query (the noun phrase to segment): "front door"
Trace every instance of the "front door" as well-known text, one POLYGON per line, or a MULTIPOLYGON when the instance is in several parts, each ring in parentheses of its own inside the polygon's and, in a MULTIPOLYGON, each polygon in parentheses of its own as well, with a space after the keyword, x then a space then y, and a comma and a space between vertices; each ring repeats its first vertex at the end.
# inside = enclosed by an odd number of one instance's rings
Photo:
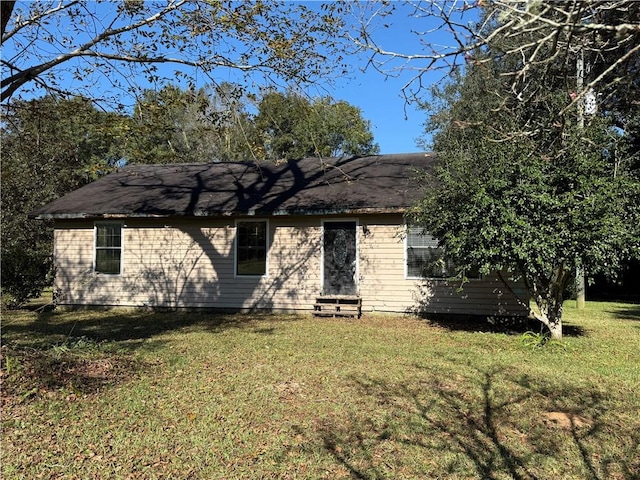
POLYGON ((356 222, 352 221, 332 222, 324 222, 324 230, 323 245, 324 249, 323 268, 323 294, 328 295, 357 295, 356 278, 357 251, 356 246, 356 222))

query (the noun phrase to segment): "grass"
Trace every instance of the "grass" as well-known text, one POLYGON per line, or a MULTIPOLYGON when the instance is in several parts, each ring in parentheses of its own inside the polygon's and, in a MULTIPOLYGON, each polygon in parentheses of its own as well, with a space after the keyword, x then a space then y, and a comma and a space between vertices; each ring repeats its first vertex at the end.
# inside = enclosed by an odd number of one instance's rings
POLYGON ((316 319, 305 316, 222 315, 133 312, 4 312, 2 322, 2 477, 7 479, 32 478, 176 478, 404 479, 415 478, 480 478, 511 479, 555 478, 640 479, 640 305, 589 302, 585 311, 566 306, 565 320, 569 334, 561 343, 550 342, 543 348, 526 347, 518 334, 496 332, 468 324, 442 324, 400 316, 366 316, 361 319, 316 319))

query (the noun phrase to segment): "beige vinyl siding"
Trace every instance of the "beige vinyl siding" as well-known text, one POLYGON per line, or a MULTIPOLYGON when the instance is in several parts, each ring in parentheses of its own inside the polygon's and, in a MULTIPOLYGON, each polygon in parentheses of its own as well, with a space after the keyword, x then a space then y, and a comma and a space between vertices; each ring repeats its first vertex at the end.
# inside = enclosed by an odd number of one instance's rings
POLYGON ((408 311, 412 305, 412 301, 407 282, 404 281, 404 269, 402 245, 402 217, 398 215, 381 215, 362 218, 359 231, 359 283, 364 311, 382 311, 399 312, 408 311))
MULTIPOLYGON (((94 244, 94 222, 89 220, 57 222, 55 232, 56 294, 60 304, 168 307, 194 307, 240 309, 312 310, 315 299, 321 292, 322 220, 341 220, 337 217, 268 217, 269 240, 267 258, 267 274, 263 276, 234 276, 236 218, 222 218, 128 219, 123 221, 122 275, 104 275, 93 272, 94 244)), ((405 256, 403 219, 401 214, 348 216, 358 222, 357 232, 358 256, 357 281, 364 311, 487 314, 526 314, 514 297, 495 275, 469 281, 460 292, 459 285, 446 282, 410 279, 405 278, 405 256)), ((521 285, 513 285, 526 301, 527 297, 521 285)))
MULTIPOLYGON (((524 315, 528 313, 512 292, 506 287, 496 274, 470 280, 460 289, 461 284, 444 280, 410 279, 405 277, 405 251, 403 219, 401 215, 378 215, 361 218, 360 233, 360 290, 364 311, 378 311, 424 313, 438 313, 492 315, 524 315)), ((515 291, 524 303, 528 304, 528 296, 522 284, 514 284, 510 287, 515 291)))
POLYGON ((90 221, 76 222, 60 222, 56 225, 55 252, 57 272, 55 286, 60 303, 71 305, 103 305, 169 307, 209 307, 233 309, 274 308, 287 310, 310 309, 320 288, 318 255, 321 232, 319 219, 269 219, 268 271, 266 276, 234 276, 235 249, 235 219, 173 219, 169 220, 129 219, 123 223, 123 270, 120 276, 93 273, 94 223, 90 221))

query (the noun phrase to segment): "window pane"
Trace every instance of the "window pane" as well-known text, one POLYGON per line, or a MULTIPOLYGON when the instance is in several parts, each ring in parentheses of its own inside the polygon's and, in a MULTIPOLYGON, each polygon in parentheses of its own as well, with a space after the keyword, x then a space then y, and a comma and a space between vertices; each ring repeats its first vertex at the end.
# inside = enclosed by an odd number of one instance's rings
POLYGON ((121 247, 121 226, 118 224, 114 225, 97 225, 97 238, 96 247, 121 247))
POLYGON ((438 242, 436 238, 429 234, 424 232, 422 228, 418 227, 409 227, 407 230, 407 276, 412 277, 437 278, 448 276, 447 262, 443 258, 444 253, 442 248, 438 248, 438 242))
POLYGON ((453 271, 451 263, 445 260, 443 250, 439 248, 418 248, 408 247, 407 252, 407 268, 408 276, 413 277, 436 278, 447 277, 451 275, 453 271))
MULTIPOLYGON (((438 246, 438 240, 430 234, 426 233, 419 227, 409 227, 407 230, 407 277, 436 278, 445 278, 452 277, 458 274, 455 264, 450 260, 445 257, 444 250, 438 246)), ((479 273, 477 268, 476 268, 464 273, 467 278, 479 278, 479 273)))
POLYGON ((98 272, 108 274, 120 274, 120 267, 121 253, 120 249, 96 249, 96 265, 95 270, 98 272))
POLYGON ((423 233, 423 230, 419 227, 409 227, 407 234, 407 245, 413 247, 421 247, 438 248, 438 242, 436 238, 431 235, 427 233, 423 233))
POLYGON ((266 255, 267 249, 266 240, 267 236, 266 227, 266 222, 238 222, 237 227, 238 231, 237 236, 236 259, 237 263, 237 275, 264 275, 266 272, 266 255))

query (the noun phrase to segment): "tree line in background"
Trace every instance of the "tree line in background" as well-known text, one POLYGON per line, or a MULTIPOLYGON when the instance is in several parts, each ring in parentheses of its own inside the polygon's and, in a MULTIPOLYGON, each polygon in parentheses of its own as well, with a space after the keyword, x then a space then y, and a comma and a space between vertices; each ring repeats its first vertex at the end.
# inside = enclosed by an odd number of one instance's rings
POLYGON ((377 153, 379 147, 375 144, 369 121, 363 118, 360 110, 344 101, 335 101, 328 97, 309 98, 291 91, 265 90, 257 96, 244 94, 238 85, 223 84, 215 87, 184 91, 174 86, 168 86, 158 91, 147 90, 135 104, 129 123, 130 132, 124 154, 128 161, 136 163, 177 163, 211 161, 229 161, 297 159, 307 157, 328 157, 348 155, 364 155, 377 153))
POLYGON ((1 134, 2 147, 1 234, 2 280, 3 303, 15 306, 40 293, 52 281, 52 229, 50 224, 27 219, 29 212, 127 163, 178 163, 224 161, 253 161, 295 159, 311 156, 365 155, 378 153, 369 122, 363 118, 359 109, 343 101, 334 101, 327 97, 311 99, 293 92, 264 91, 257 99, 241 95, 238 86, 224 84, 220 87, 185 91, 170 84, 158 91, 146 90, 137 101, 131 115, 98 110, 90 100, 79 97, 65 99, 53 96, 27 101, 14 101, 5 106, 1 134))

